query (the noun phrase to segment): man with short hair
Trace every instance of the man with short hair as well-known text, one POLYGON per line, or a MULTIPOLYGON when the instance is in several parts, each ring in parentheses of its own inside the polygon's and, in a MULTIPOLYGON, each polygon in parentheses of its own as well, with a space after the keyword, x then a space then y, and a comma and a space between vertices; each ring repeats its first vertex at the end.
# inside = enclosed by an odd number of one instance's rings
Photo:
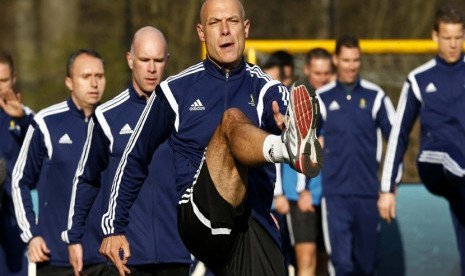
POLYGON ((465 109, 465 88, 464 84, 465 68, 465 58, 462 50, 465 34, 465 19, 459 10, 449 4, 437 9, 433 25, 432 39, 438 46, 437 54, 433 59, 413 70, 409 75, 403 86, 398 103, 396 115, 387 148, 382 177, 381 193, 391 196, 379 205, 381 216, 389 220, 395 216, 395 202, 394 197, 395 187, 401 180, 402 167, 401 163, 408 145, 409 135, 414 123, 418 117, 421 128, 421 137, 417 162, 419 176, 427 189, 433 194, 444 197, 449 203, 460 255, 462 275, 465 275, 465 126, 465 117, 462 113, 465 109))
POLYGON ((199 39, 206 44, 207 56, 205 60, 162 82, 151 97, 124 154, 113 183, 113 198, 102 221, 106 236, 101 247, 102 252, 115 263, 121 275, 127 272, 128 244, 123 232, 127 222, 126 213, 146 175, 146 168, 156 148, 167 139, 174 149, 179 204, 178 219, 178 229, 183 241, 190 252, 209 267, 217 275, 281 275, 285 274, 284 261, 280 250, 279 233, 270 212, 273 195, 273 181, 260 165, 278 162, 291 162, 295 169, 312 176, 318 173, 321 163, 315 131, 318 103, 313 91, 302 85, 296 85, 290 97, 288 127, 282 142, 280 135, 285 119, 281 113, 285 112, 288 99, 287 89, 280 83, 272 80, 257 67, 244 62, 243 53, 251 22, 246 20, 242 4, 236 0, 206 0, 202 6, 200 14, 201 22, 196 26, 199 39), (271 135, 258 127, 268 130, 277 135, 271 135), (118 254, 123 249, 123 260, 118 254))
MULTIPOLYGON (((324 246, 321 221, 321 209, 320 205, 321 197, 321 173, 314 178, 308 179, 302 174, 297 173, 287 164, 283 164, 278 174, 276 187, 283 187, 279 189, 275 189, 275 205, 277 210, 282 209, 287 210, 286 220, 288 225, 290 240, 295 250, 297 275, 322 275, 327 274, 327 255, 324 251, 324 246)), ((316 48, 309 51, 306 55, 303 71, 309 85, 317 89, 330 82, 332 66, 331 55, 325 50, 321 48, 316 48)))
MULTIPOLYGON (((107 207, 111 191, 112 180, 125 148, 150 95, 162 79, 169 57, 166 40, 159 30, 149 25, 138 30, 134 35, 127 57, 127 63, 132 72, 132 81, 127 89, 111 100, 97 107, 89 127, 86 144, 74 180, 75 196, 72 197, 67 230, 62 235, 63 240, 68 243, 71 263, 77 273, 82 269, 82 237, 85 226, 91 224, 100 243, 93 245, 98 248, 103 238, 100 225, 102 216, 107 207)), ((132 275, 188 275, 191 261, 190 254, 183 244, 177 231, 177 201, 172 148, 165 142, 155 152, 148 169, 149 173, 136 200, 130 210, 129 215, 131 219, 125 234, 131 246, 131 259, 127 263, 132 275)), ((114 266, 109 268, 113 274, 118 273, 114 266)))
POLYGON ((294 80, 294 69, 295 69, 293 56, 287 52, 283 50, 279 50, 270 54, 263 66, 261 66, 264 72, 270 75, 274 79, 279 81, 285 85, 286 87, 290 87, 294 80))
POLYGON ((391 102, 382 89, 378 86, 360 77, 361 65, 361 52, 358 39, 353 36, 346 35, 339 38, 336 42, 336 48, 333 58, 337 73, 337 80, 322 87, 317 90, 321 105, 321 121, 318 127, 324 142, 324 150, 325 166, 322 170, 322 180, 323 190, 322 209, 326 249, 328 253, 336 275, 375 275, 379 234, 380 215, 377 209, 377 203, 383 201, 389 194, 379 193, 378 169, 382 151, 382 135, 387 139, 391 130, 391 125, 394 115, 394 109, 391 102))
MULTIPOLYGON (((105 88, 104 62, 100 54, 93 50, 82 49, 73 53, 68 59, 65 83, 70 92, 70 96, 67 100, 44 109, 35 115, 33 122, 29 127, 17 161, 13 170, 12 183, 12 193, 16 217, 22 232, 21 239, 28 244, 28 257, 31 262, 37 263, 37 275, 74 275, 73 269, 69 265, 68 253, 66 246, 60 239, 61 232, 66 226, 66 220, 72 192, 72 181, 84 144, 89 119, 95 108, 100 101, 105 88), (30 190, 37 188, 39 214, 37 221, 32 206, 32 201, 30 190)), ((85 262, 89 264, 82 272, 97 275, 106 269, 104 261, 98 254, 97 249, 86 248, 84 258, 85 262)))

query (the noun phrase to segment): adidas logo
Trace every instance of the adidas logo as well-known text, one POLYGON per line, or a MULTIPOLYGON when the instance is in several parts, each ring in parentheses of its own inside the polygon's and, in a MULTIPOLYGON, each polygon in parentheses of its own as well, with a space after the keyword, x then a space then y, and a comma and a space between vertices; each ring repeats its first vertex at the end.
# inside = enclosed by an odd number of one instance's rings
POLYGON ((122 128, 119 133, 121 135, 128 134, 132 134, 133 132, 133 131, 129 125, 129 124, 126 123, 122 128))
POLYGON ((335 101, 332 101, 328 108, 330 111, 339 110, 340 108, 339 104, 335 101))
POLYGON ((432 93, 437 91, 437 89, 435 85, 433 84, 435 83, 429 83, 426 87, 425 92, 428 93, 432 93))
POLYGON ((71 139, 67 133, 65 134, 60 138, 58 143, 61 144, 71 144, 73 143, 71 139))
POLYGON ((205 110, 205 108, 199 99, 198 99, 192 104, 191 105, 189 109, 191 111, 201 111, 205 110))

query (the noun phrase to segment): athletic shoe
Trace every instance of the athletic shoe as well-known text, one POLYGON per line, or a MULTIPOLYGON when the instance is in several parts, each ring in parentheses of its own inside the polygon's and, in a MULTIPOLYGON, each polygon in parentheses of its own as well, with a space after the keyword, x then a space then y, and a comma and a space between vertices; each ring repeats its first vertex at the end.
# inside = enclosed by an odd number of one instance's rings
POLYGON ((290 93, 290 102, 286 113, 287 117, 286 128, 282 135, 282 139, 286 146, 289 156, 289 163, 291 167, 311 178, 317 176, 323 164, 322 150, 319 142, 316 136, 316 127, 319 116, 319 103, 314 89, 305 82, 301 81, 297 81, 292 85, 290 93))

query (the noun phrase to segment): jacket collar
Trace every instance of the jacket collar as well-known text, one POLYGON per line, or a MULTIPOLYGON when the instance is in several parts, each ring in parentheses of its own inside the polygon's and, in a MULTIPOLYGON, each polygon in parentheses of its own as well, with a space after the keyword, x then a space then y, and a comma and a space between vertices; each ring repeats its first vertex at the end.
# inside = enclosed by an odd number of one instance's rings
POLYGON ((234 79, 243 76, 241 75, 245 72, 245 68, 246 64, 243 57, 238 67, 232 68, 229 72, 229 74, 227 74, 226 70, 220 66, 215 62, 212 60, 207 56, 207 57, 203 62, 205 68, 208 73, 218 78, 219 78, 223 79, 227 77, 230 79, 234 79))

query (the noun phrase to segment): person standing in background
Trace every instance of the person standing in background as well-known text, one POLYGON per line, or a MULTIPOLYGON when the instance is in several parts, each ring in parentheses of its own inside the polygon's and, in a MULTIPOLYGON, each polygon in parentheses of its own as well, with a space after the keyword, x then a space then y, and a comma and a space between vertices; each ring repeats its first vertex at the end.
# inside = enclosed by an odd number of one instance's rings
POLYGON ((402 172, 402 161, 408 145, 409 136, 416 118, 420 119, 421 135, 417 165, 419 175, 426 188, 433 194, 444 197, 448 201, 456 235, 461 264, 461 275, 465 275, 465 117, 463 113, 465 109, 465 58, 462 50, 465 36, 465 23, 463 15, 459 10, 449 4, 436 10, 432 31, 432 39, 438 46, 437 54, 434 58, 410 72, 402 88, 398 104, 392 132, 389 139, 382 177, 381 193, 386 195, 387 199, 379 205, 381 216, 389 220, 395 216, 395 194, 396 184, 400 183, 402 172))
POLYGON ((22 276, 27 274, 27 269, 26 246, 19 237, 20 231, 14 213, 14 208, 11 193, 11 175, 28 127, 33 117, 32 111, 28 108, 22 105, 20 94, 13 89, 16 82, 16 72, 12 56, 8 52, 0 51, 0 164, 3 176, 0 180, 0 275, 11 276, 21 275, 22 276))
MULTIPOLYGON (((104 62, 100 54, 93 50, 82 49, 73 53, 68 59, 65 83, 70 92, 70 96, 67 100, 44 109, 35 115, 32 123, 29 127, 12 175, 12 192, 16 218, 21 229, 21 238, 28 246, 28 257, 31 262, 37 263, 37 275, 74 275, 74 271, 69 265, 69 259, 66 246, 60 239, 61 231, 66 228, 74 174, 84 145, 89 120, 95 108, 99 103, 105 88, 104 62), (38 192, 38 207, 40 215, 37 220, 32 207, 32 200, 30 191, 35 188, 38 192)), ((89 254, 83 255, 86 263, 100 265, 89 265, 83 272, 96 275, 105 270, 105 261, 98 253, 98 248, 93 248, 95 254, 91 254, 92 249, 83 250, 89 254)))
POLYGON ((321 172, 323 188, 322 210, 325 239, 325 245, 336 275, 375 275, 379 234, 380 214, 376 205, 392 195, 379 193, 380 187, 378 179, 378 172, 382 151, 382 135, 387 139, 389 135, 395 112, 391 102, 380 87, 360 77, 361 65, 361 52, 358 39, 353 36, 344 35, 337 40, 333 60, 337 73, 337 80, 316 90, 320 100, 321 114, 320 121, 318 125, 319 132, 324 141, 324 146, 323 150, 325 165, 321 172))
MULTIPOLYGON (((103 236, 101 230, 101 219, 110 197, 112 180, 129 139, 135 128, 149 97, 162 80, 169 56, 166 40, 159 30, 149 25, 138 30, 134 35, 127 56, 127 63, 132 72, 132 81, 127 89, 111 100, 97 107, 89 127, 85 147, 74 180, 75 195, 71 200, 68 222, 68 229, 62 234, 62 238, 68 245, 71 263, 77 273, 83 268, 82 254, 82 238, 86 225, 92 225, 98 241, 92 245, 98 249, 103 236)), ((156 151, 152 159, 157 161, 150 163, 148 176, 139 195, 130 210, 129 214, 131 219, 126 231, 126 236, 131 245, 131 259, 127 263, 132 275, 188 275, 191 261, 190 254, 183 244, 177 231, 177 212, 176 188, 172 150, 168 143, 164 143, 156 151)), ((108 268, 113 275, 119 272, 112 266, 108 268)))

